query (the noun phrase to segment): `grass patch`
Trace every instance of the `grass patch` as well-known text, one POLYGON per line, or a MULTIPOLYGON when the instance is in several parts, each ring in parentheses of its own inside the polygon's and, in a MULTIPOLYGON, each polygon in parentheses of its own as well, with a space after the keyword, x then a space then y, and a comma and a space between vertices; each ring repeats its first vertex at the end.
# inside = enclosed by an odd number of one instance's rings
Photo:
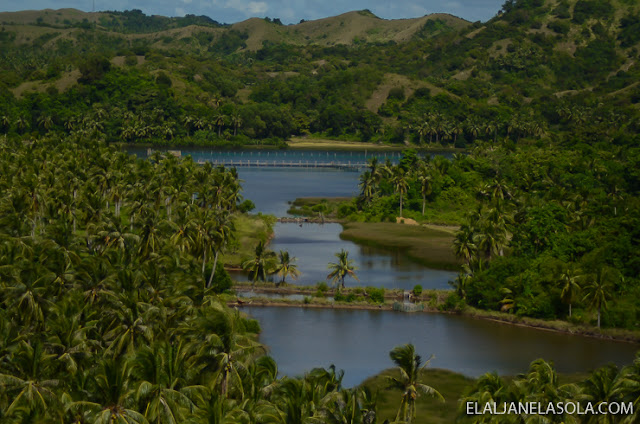
POLYGON ((335 140, 316 138, 306 138, 292 137, 290 141, 288 141, 288 147, 292 149, 316 149, 339 150, 345 150, 392 151, 400 151, 406 149, 406 146, 398 145, 392 145, 378 144, 366 142, 335 140))
POLYGON ((351 202, 352 198, 348 197, 321 198, 319 197, 304 197, 302 198, 297 198, 291 203, 291 207, 288 209, 287 213, 294 215, 310 217, 319 217, 321 212, 325 218, 336 218, 338 209, 343 203, 351 202))
POLYGON ((266 241, 273 237, 273 227, 276 221, 273 216, 260 214, 256 215, 249 215, 244 214, 234 216, 233 221, 236 231, 236 240, 230 247, 222 259, 225 265, 233 267, 240 267, 241 263, 248 257, 253 257, 257 244, 261 241, 266 241))
MULTIPOLYGON (((416 401, 416 416, 415 423, 432 423, 436 424, 452 423, 456 420, 458 405, 458 401, 462 396, 465 390, 473 384, 475 380, 460 374, 451 371, 438 369, 426 369, 421 372, 421 382, 434 388, 440 392, 445 399, 445 403, 422 394, 416 401)), ((369 378, 361 385, 367 387, 374 392, 378 391, 378 402, 377 406, 378 422, 382 422, 387 419, 392 422, 395 418, 400 404, 401 392, 395 389, 388 389, 387 376, 397 377, 399 373, 397 369, 388 369, 377 375, 369 378)))
POLYGON ((366 223, 355 222, 344 224, 344 231, 339 235, 343 239, 350 240, 362 244, 378 247, 402 250, 410 258, 427 266, 441 269, 458 270, 462 262, 455 257, 452 246, 454 238, 453 234, 447 230, 441 230, 430 227, 389 223, 366 223))

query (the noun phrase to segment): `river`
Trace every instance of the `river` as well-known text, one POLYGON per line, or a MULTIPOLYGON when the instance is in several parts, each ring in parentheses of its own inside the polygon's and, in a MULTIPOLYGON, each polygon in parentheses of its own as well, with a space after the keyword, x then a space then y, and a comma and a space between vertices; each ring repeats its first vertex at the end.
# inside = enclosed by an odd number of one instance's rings
MULTIPOLYGON (((278 363, 281 374, 299 375, 314 367, 334 365, 346 371, 344 385, 352 386, 393 365, 388 356, 389 351, 397 345, 413 343, 424 358, 435 353, 432 367, 449 369, 470 376, 476 376, 491 371, 509 375, 525 372, 531 360, 542 358, 553 361, 560 372, 584 372, 611 362, 621 365, 632 362, 638 345, 574 336, 445 314, 408 314, 392 312, 330 309, 270 308, 253 307, 244 309, 260 321, 263 331, 260 337, 278 363)), ((309 285, 326 280, 328 262, 335 261, 334 253, 342 249, 348 250, 357 267, 361 285, 410 289, 417 283, 426 288, 449 288, 448 281, 455 277, 455 273, 430 269, 410 261, 398 252, 361 246, 338 238, 342 227, 337 224, 279 224, 275 228, 275 237, 269 247, 275 251, 287 250, 297 258, 297 264, 302 274, 296 284, 309 285)), ((358 194, 359 172, 331 169, 297 168, 241 168, 237 170, 243 182, 243 196, 256 203, 256 211, 285 217, 290 202, 297 197, 343 197, 358 194)), ((183 150, 181 155, 192 154, 195 160, 228 160, 228 155, 245 157, 281 154, 285 152, 217 152, 204 149, 183 150)), ((364 152, 340 152, 349 161, 366 161, 364 152)), ((292 160, 315 157, 320 152, 290 152, 292 160)), ((147 152, 133 149, 129 151, 143 157, 147 152)), ((347 279, 347 285, 353 285, 355 281, 347 279)), ((329 156, 338 152, 323 152, 329 156)), ((399 160, 396 154, 390 160, 399 160)))
POLYGON ((570 335, 453 315, 424 313, 407 314, 399 312, 335 309, 315 309, 276 307, 251 307, 242 309, 259 320, 262 327, 260 340, 269 347, 269 352, 277 362, 281 374, 291 376, 300 375, 315 367, 327 367, 332 364, 345 371, 344 384, 349 387, 359 384, 369 377, 395 365, 389 358, 389 351, 400 344, 414 343, 417 353, 426 359, 434 353, 431 367, 447 369, 474 377, 494 370, 502 375, 514 375, 526 371, 531 361, 540 358, 553 361, 559 372, 584 372, 611 362, 621 365, 632 363, 639 345, 570 335))

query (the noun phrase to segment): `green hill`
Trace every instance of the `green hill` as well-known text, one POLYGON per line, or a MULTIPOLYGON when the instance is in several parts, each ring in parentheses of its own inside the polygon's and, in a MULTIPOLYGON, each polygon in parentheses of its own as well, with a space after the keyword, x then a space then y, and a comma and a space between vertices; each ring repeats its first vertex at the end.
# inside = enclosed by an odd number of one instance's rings
MULTIPOLYGON (((293 25, 283 25, 276 19, 253 19, 227 26, 204 17, 169 18, 143 15, 140 11, 86 13, 71 9, 0 13, 2 58, 0 91, 5 101, 0 112, 6 119, 5 132, 45 131, 37 121, 50 117, 50 127, 61 132, 71 115, 90 114, 97 104, 106 109, 117 107, 114 124, 105 129, 107 138, 171 144, 175 137, 187 143, 207 143, 295 136, 311 134, 366 141, 452 144, 462 148, 491 133, 493 139, 513 134, 521 138, 546 132, 570 132, 581 124, 611 119, 626 115, 636 116, 640 94, 638 58, 640 14, 637 2, 621 1, 564 0, 560 1, 525 0, 505 2, 504 9, 488 22, 472 24, 449 15, 438 14, 407 20, 383 20, 365 10, 293 25), (123 137, 126 110, 145 120, 154 109, 162 109, 165 131, 141 121, 135 125, 155 128, 123 137), (15 123, 19 117, 25 117, 19 128, 15 123), (222 118, 211 124, 218 113, 222 118)), ((607 126, 609 132, 616 128, 631 135, 635 119, 625 119, 622 126, 607 126)))

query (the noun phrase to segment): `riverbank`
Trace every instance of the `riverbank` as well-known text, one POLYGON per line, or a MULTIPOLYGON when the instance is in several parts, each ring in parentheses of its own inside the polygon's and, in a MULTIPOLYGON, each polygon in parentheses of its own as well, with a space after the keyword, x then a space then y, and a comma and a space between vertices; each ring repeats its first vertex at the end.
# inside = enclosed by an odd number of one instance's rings
POLYGON ((292 137, 287 143, 289 148, 295 150, 341 150, 364 151, 401 151, 410 147, 401 145, 392 145, 352 141, 326 139, 306 137, 292 137))
MULTIPOLYGON (((334 289, 320 291, 315 287, 290 286, 286 287, 269 287, 265 284, 253 286, 249 283, 235 283, 233 289, 247 292, 251 290, 258 296, 241 298, 236 296, 226 295, 225 300, 230 307, 289 307, 335 309, 375 310, 394 311, 394 303, 403 304, 403 290, 384 290, 384 302, 380 303, 371 302, 363 293, 367 290, 360 287, 352 287, 341 290, 341 294, 348 298, 351 293, 353 301, 337 301, 329 300, 335 293, 334 289), (302 300, 268 297, 260 297, 259 293, 272 296, 276 294, 284 296, 296 294, 305 296, 302 300)), ((426 290, 411 304, 415 305, 416 313, 431 313, 454 314, 511 325, 580 336, 634 343, 640 343, 640 331, 617 329, 599 329, 593 326, 579 325, 559 320, 550 321, 517 316, 502 312, 481 310, 457 303, 451 301, 452 291, 444 290, 426 290)))
POLYGON ((422 152, 445 153, 453 153, 464 152, 466 149, 455 148, 448 146, 433 145, 431 146, 423 146, 400 144, 383 144, 368 142, 338 140, 310 137, 292 137, 287 142, 288 148, 296 150, 331 150, 374 151, 400 151, 408 149, 414 149, 422 152))
POLYGON ((185 138, 180 142, 175 140, 165 143, 158 144, 150 143, 137 143, 113 142, 118 148, 125 149, 129 147, 148 148, 161 151, 170 150, 193 149, 236 150, 281 150, 285 149, 298 150, 364 151, 373 152, 398 152, 408 149, 413 149, 421 152, 432 153, 456 153, 465 152, 465 149, 439 145, 423 146, 400 144, 384 144, 368 142, 338 140, 310 137, 292 137, 288 140, 251 140, 245 143, 238 143, 231 141, 221 140, 217 142, 205 144, 199 141, 191 141, 185 138))
POLYGON ((360 244, 383 248, 400 250, 413 260, 431 268, 451 270, 459 270, 462 263, 455 255, 453 249, 454 234, 453 227, 424 226, 390 223, 374 223, 349 222, 342 225, 345 230, 339 235, 343 239, 353 241, 360 244))

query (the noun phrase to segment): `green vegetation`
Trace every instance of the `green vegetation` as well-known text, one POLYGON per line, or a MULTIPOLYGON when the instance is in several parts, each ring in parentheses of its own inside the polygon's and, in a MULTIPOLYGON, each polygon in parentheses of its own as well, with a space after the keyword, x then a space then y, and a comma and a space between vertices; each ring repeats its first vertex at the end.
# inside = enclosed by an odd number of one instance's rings
POLYGON ((340 288, 345 288, 345 277, 350 276, 358 281, 355 271, 358 269, 353 265, 354 260, 348 258, 348 251, 342 250, 334 255, 338 258, 338 262, 334 263, 329 263, 328 266, 331 272, 327 276, 328 280, 330 278, 334 284, 340 282, 340 288))
POLYGON ((588 143, 602 136, 628 142, 637 132, 638 76, 638 5, 606 1, 566 0, 551 7, 549 2, 521 1, 506 2, 501 13, 487 23, 467 24, 445 14, 409 22, 381 20, 366 13, 352 13, 329 19, 324 30, 311 21, 288 27, 269 21, 250 21, 227 27, 202 17, 166 18, 145 16, 138 11, 103 13, 86 26, 80 13, 69 17, 71 28, 55 21, 55 16, 43 14, 40 24, 16 13, 4 17, 0 74, 2 131, 10 135, 85 132, 113 141, 167 145, 183 144, 228 147, 240 145, 285 146, 283 139, 311 135, 359 142, 372 141, 398 145, 471 147, 481 141, 559 136, 588 143), (362 32, 358 36, 321 45, 322 35, 339 37, 338 22, 362 32), (385 26, 401 27, 408 34, 399 39, 385 26))
POLYGON ((455 256, 452 249, 454 238, 452 232, 433 227, 415 226, 405 224, 383 223, 365 223, 352 222, 343 224, 344 230, 339 236, 344 239, 355 241, 361 244, 400 250, 413 260, 440 269, 459 269, 461 263, 455 256))
MULTIPOLYGON (((365 11, 331 19, 325 31, 310 21, 288 28, 276 18, 224 26, 206 17, 150 18, 139 12, 3 14, 0 35, 0 385, 0 422, 260 422, 272 417, 321 422, 376 422, 375 401, 366 389, 343 390, 336 369, 314 370, 301 379, 278 378, 276 366, 256 340, 259 324, 227 308, 221 294, 231 286, 224 265, 244 265, 256 282, 277 271, 283 280, 296 275, 292 257, 266 250, 273 222, 269 218, 244 216, 237 172, 156 154, 147 161, 137 160, 107 145, 114 143, 231 147, 253 145, 285 148, 290 137, 382 143, 404 147, 466 149, 468 153, 430 159, 408 149, 398 165, 371 162, 361 178, 359 196, 351 201, 300 204, 301 211, 357 221, 346 226, 344 237, 400 249, 425 262, 464 266, 451 294, 421 293, 430 307, 598 335, 636 333, 640 324, 640 113, 640 5, 629 0, 508 0, 494 19, 471 24, 443 16, 397 23, 384 21, 365 11), (454 234, 429 226, 407 225, 411 222, 458 225, 454 234), (341 26, 359 29, 347 35, 337 30, 341 26)), ((456 399, 545 402, 558 400, 638 402, 638 360, 621 371, 610 365, 573 384, 560 384, 551 364, 536 360, 527 373, 510 380, 487 374, 456 399)), ((406 422, 426 411, 449 423, 453 416, 413 400, 420 375, 415 354, 391 356, 405 372, 393 375, 403 386, 395 404, 381 415, 406 422)), ((341 290, 337 301, 384 305, 384 289, 341 290)), ((341 252, 328 277, 344 286, 344 277, 356 274, 346 252, 341 252)), ((439 390, 446 398, 463 384, 459 382, 439 390)), ((487 417, 465 418, 460 410, 459 421, 482 422, 487 417)), ((517 423, 529 417, 500 417, 517 423)))

